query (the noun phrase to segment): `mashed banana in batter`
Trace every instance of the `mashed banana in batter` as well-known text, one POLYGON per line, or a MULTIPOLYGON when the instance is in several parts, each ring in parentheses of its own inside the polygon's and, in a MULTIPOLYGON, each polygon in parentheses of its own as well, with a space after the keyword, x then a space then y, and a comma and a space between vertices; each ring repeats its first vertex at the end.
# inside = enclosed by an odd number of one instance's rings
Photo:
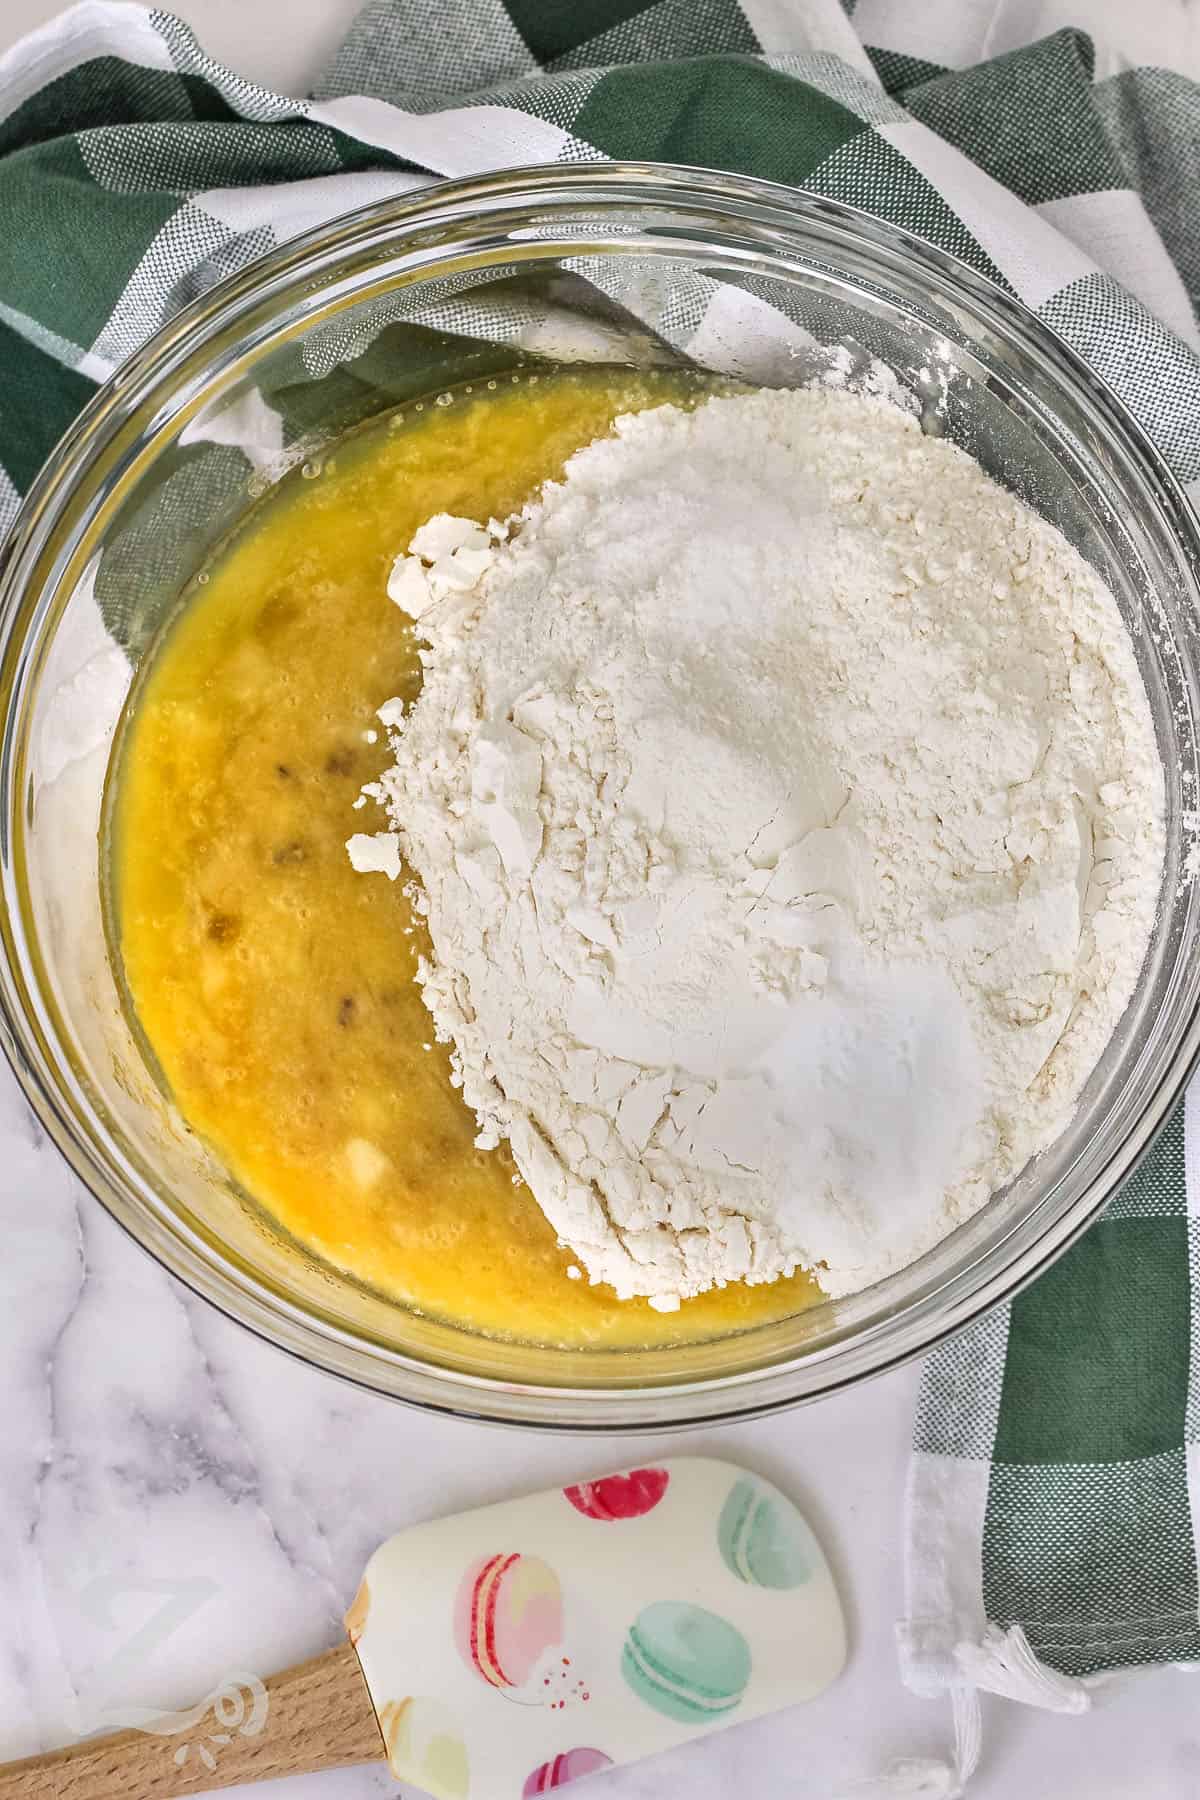
POLYGON ((376 709, 394 695, 416 696, 422 678, 411 623, 382 596, 397 547, 435 513, 506 518, 622 413, 688 394, 679 376, 585 369, 482 381, 345 441, 313 480, 293 473, 193 587, 137 686, 115 761, 111 867, 118 949, 135 1017, 181 1114, 214 1149, 246 1194, 334 1267, 414 1308, 482 1331, 559 1344, 630 1345, 702 1338, 787 1316, 821 1296, 805 1273, 755 1289, 735 1282, 664 1316, 582 1279, 503 1148, 484 1152, 412 975, 427 938, 399 884, 360 879, 347 862, 344 842, 362 818, 353 801, 389 760, 376 709))

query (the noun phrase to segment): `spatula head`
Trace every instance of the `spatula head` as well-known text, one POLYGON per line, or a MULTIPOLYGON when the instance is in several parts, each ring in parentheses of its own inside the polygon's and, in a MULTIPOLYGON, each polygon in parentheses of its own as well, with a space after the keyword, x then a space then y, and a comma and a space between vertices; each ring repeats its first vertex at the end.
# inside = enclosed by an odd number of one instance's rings
POLYGON ((842 1611, 825 1557, 797 1507, 769 1483, 726 1461, 682 1457, 433 1522, 399 1534, 373 1555, 347 1621, 382 1728, 392 1772, 441 1800, 518 1800, 815 1696, 837 1677, 846 1656, 842 1611))

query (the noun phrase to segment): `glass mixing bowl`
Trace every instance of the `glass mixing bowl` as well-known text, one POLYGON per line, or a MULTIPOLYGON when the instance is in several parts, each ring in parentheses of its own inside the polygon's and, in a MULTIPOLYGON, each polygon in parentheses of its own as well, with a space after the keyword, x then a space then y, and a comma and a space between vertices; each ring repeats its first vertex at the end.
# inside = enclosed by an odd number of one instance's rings
POLYGON ((1022 306, 931 247, 833 202, 733 176, 653 166, 604 164, 526 170, 442 186, 354 213, 290 242, 191 305, 114 375, 67 434, 31 491, 2 558, 2 962, 4 1046, 40 1118, 82 1179, 142 1245, 217 1307, 309 1362, 415 1404, 496 1420, 570 1428, 630 1430, 750 1415, 832 1391, 925 1349, 1025 1283, 1079 1233, 1135 1164, 1178 1096, 1197 1049, 1198 889, 1184 877, 1185 835, 1197 787, 1197 532, 1188 504, 1141 432, 1104 386, 1022 306), (107 946, 99 849, 105 773, 121 706, 154 634, 194 572, 264 491, 348 430, 414 397, 537 359, 697 365, 754 383, 795 386, 828 368, 831 350, 845 378, 884 364, 919 398, 927 430, 947 433, 1062 531, 1110 584, 1133 634, 1167 770, 1168 849, 1159 919, 1139 988, 1063 1139, 934 1251, 874 1289, 750 1331, 677 1349, 578 1351, 495 1341, 409 1311, 307 1255, 234 1186, 162 1094, 127 1021, 107 946))

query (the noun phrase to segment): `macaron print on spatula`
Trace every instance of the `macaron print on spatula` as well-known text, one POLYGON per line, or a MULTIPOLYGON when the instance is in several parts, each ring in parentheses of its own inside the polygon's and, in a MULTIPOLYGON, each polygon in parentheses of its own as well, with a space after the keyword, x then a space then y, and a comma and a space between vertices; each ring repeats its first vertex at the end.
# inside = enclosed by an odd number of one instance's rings
POLYGON ((440 1800, 521 1800, 815 1696, 836 1679, 846 1655, 842 1611, 826 1560, 797 1507, 766 1481, 722 1460, 681 1458, 417 1526, 390 1538, 373 1556, 345 1619, 350 1642, 266 1681, 253 1723, 233 1730, 219 1710, 189 1732, 220 1747, 203 1758, 180 1757, 178 1736, 131 1730, 0 1769, 1 1800, 151 1800, 371 1760, 387 1760, 394 1775, 440 1800))

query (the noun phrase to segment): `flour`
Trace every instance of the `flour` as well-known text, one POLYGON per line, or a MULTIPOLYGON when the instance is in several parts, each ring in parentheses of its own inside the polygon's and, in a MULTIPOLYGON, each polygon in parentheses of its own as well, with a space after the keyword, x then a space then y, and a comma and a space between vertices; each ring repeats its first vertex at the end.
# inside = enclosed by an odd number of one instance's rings
POLYGON ((735 1277, 758 1283, 807 1265, 832 1295, 866 1287, 932 1246, 1058 1136, 1132 992, 1154 920, 1162 857, 1162 772, 1131 642, 1106 588, 1057 533, 991 482, 971 459, 880 399, 814 389, 712 399, 691 413, 669 406, 622 419, 514 522, 512 534, 443 516, 426 525, 394 569, 391 593, 415 618, 426 678, 416 704, 381 709, 395 761, 370 793, 389 816, 378 852, 353 839, 355 865, 394 872, 402 848, 433 940, 422 989, 486 1148, 506 1139, 533 1193, 590 1278, 663 1307, 735 1277))

